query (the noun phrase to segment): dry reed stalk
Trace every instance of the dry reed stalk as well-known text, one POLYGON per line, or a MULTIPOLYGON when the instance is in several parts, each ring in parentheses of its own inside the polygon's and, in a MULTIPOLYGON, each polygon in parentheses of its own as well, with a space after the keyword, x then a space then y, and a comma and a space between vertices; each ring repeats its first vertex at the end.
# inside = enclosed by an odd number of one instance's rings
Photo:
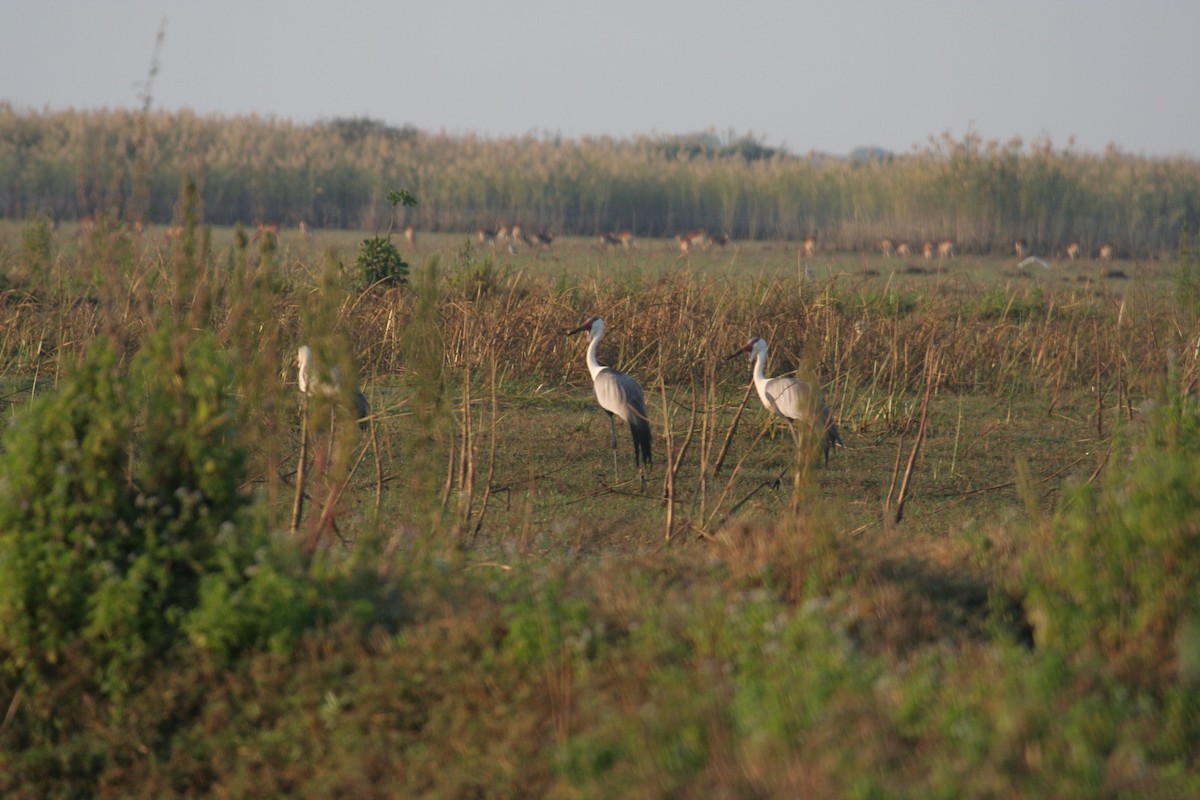
MULTIPOLYGON (((682 444, 676 453, 673 460, 668 459, 668 465, 674 476, 677 476, 688 451, 693 440, 696 426, 696 420, 698 413, 698 409, 696 405, 695 385, 693 381, 692 392, 692 405, 687 434, 682 444)), ((660 371, 660 382, 662 382, 662 375, 660 371)))
MULTIPOLYGON (((733 485, 746 459, 771 426, 772 420, 768 419, 750 446, 737 462, 721 494, 714 505, 712 513, 706 521, 704 527, 711 528, 712 522, 733 485)), ((725 514, 722 523, 728 518, 729 514, 725 514)))
POLYGON ((719 472, 723 464, 726 457, 738 424, 751 395, 754 390, 754 384, 750 382, 747 386, 738 409, 722 443, 722 445, 713 468, 713 476, 715 477, 719 472))
POLYGON ((318 519, 310 528, 304 547, 304 552, 311 554, 319 544, 323 532, 328 528, 332 529, 343 545, 349 544, 342 536, 334 520, 334 513, 341 496, 361 464, 371 443, 367 443, 363 447, 345 477, 331 485, 320 515, 318 519))
MULTIPOLYGON (((704 395, 703 401, 704 409, 701 420, 701 436, 698 472, 699 487, 697 492, 698 496, 699 518, 704 519, 707 488, 709 459, 713 444, 711 437, 712 426, 711 421, 711 409, 714 401, 713 374, 714 360, 710 357, 705 359, 703 379, 704 395)), ((695 398, 693 404, 695 408, 695 398)))
POLYGON ((528 490, 526 494, 524 511, 521 516, 522 522, 518 540, 518 551, 524 558, 528 552, 537 492, 537 477, 532 464, 530 464, 529 471, 528 490))
MULTIPOLYGON (((384 477, 381 450, 379 446, 377 426, 373 420, 370 426, 371 445, 376 471, 375 510, 377 514, 381 508, 384 483, 384 477)), ((382 398, 376 398, 378 404, 382 398)))
MULTIPOLYGON (((666 500, 665 541, 670 541, 672 537, 673 527, 675 492, 675 473, 677 466, 674 458, 673 447, 673 436, 670 411, 666 393, 665 382, 660 368, 659 377, 659 384, 666 452, 666 467, 664 477, 664 496, 666 500)), ((660 367, 662 358, 660 349, 660 367)))
POLYGON ((440 507, 443 512, 447 509, 451 492, 453 491, 456 465, 455 452, 455 431, 453 427, 448 428, 450 438, 447 449, 447 460, 446 475, 440 500, 440 507))
POLYGON ((903 476, 897 497, 896 505, 895 524, 902 522, 904 508, 920 448, 925 436, 928 406, 934 382, 935 365, 931 356, 932 344, 927 351, 928 373, 925 390, 921 406, 919 423, 914 442, 903 476))
POLYGON ((489 434, 489 456, 488 471, 485 480, 485 488, 477 520, 472 532, 472 541, 477 537, 482 527, 485 516, 487 512, 490 499, 493 493, 492 489, 496 460, 498 416, 498 392, 497 369, 495 352, 492 351, 490 376, 491 392, 491 422, 489 434))
POLYGON ((308 434, 308 396, 304 395, 302 402, 301 421, 301 435, 297 469, 296 474, 296 485, 289 530, 293 534, 297 533, 303 512, 304 490, 307 474, 308 434))
POLYGON ((459 490, 460 496, 460 523, 465 527, 469 522, 472 510, 476 461, 471 390, 471 372, 469 364, 465 369, 463 383, 462 416, 462 442, 460 456, 459 490))
POLYGON ((19 685, 16 690, 9 704, 5 715, 3 721, 0 721, 0 741, 11 725, 19 709, 22 702, 24 691, 24 685, 19 685))
POLYGON ((1093 338, 1095 353, 1095 367, 1093 380, 1096 396, 1096 408, 1095 417, 1097 438, 1103 438, 1103 389, 1101 381, 1101 357, 1099 343, 1098 323, 1093 319, 1093 338))

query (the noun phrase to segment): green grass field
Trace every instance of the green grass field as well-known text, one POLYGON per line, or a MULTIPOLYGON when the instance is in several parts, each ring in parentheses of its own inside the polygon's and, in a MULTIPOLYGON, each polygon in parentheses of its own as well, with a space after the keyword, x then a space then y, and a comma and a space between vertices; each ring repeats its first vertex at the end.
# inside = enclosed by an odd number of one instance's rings
MULTIPOLYGON (((228 424, 246 459, 235 486, 256 511, 239 536, 269 542, 228 597, 203 596, 180 634, 112 690, 112 661, 88 649, 95 626, 79 636, 78 662, 49 664, 33 678, 24 640, 0 633, 0 792, 5 796, 869 797, 1184 796, 1200 790, 1200 632, 1191 421, 1200 327, 1187 292, 1195 254, 1170 262, 1060 262, 1018 269, 1017 258, 888 259, 877 254, 820 252, 803 260, 792 242, 745 242, 680 258, 673 241, 644 240, 628 251, 562 238, 548 250, 494 251, 457 234, 419 234, 407 286, 356 286, 357 232, 283 232, 277 249, 238 245, 234 230, 215 229, 190 253, 157 230, 81 237, 68 225, 39 240, 26 225, 0 225, 0 265, 7 276, 0 315, 3 414, 14 421, 65 385, 94 338, 116 343, 120 370, 164 323, 180 343, 210 332, 233 377, 220 391, 235 408, 198 432, 228 424), (725 358, 752 335, 771 342, 768 376, 796 372, 821 383, 846 441, 826 465, 806 455, 749 390, 749 360, 725 358), (584 361, 586 338, 564 334, 595 313, 609 326, 598 359, 639 379, 647 394, 655 462, 640 490, 628 430, 618 422, 617 469, 584 361), (294 358, 302 341, 357 375, 373 409, 369 431, 326 402, 309 409, 303 514, 292 532, 303 419, 294 358)), ((163 406, 132 419, 126 462, 134 475, 163 406)), ((18 541, 22 510, 0 520, 0 543, 18 541)), ((181 386, 201 367, 173 361, 181 386)), ((0 598, 0 620, 14 620, 15 600, 0 598)), ((6 470, 25 456, 6 438, 6 470)))

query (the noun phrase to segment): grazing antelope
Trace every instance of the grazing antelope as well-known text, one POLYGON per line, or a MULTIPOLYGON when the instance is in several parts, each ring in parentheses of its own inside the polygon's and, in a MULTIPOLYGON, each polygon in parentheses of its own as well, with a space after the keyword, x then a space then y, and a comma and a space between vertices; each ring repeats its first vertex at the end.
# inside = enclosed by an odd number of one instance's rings
POLYGON ((1013 248, 1015 254, 1018 259, 1023 259, 1028 251, 1028 246, 1026 240, 1018 238, 1014 241, 1013 248))
POLYGON ((689 231, 682 235, 688 240, 688 250, 698 247, 703 248, 707 248, 708 240, 708 236, 706 230, 702 228, 698 228, 689 231))
POLYGON ((618 231, 615 235, 623 248, 628 249, 636 247, 635 237, 632 231, 628 230, 618 231))
POLYGON ((729 238, 727 234, 722 233, 722 234, 709 235, 709 242, 710 246, 714 245, 719 247, 724 248, 728 242, 729 238))
POLYGON ((939 259, 944 257, 948 258, 954 256, 955 246, 953 240, 948 239, 940 240, 937 246, 937 251, 939 259))
POLYGON ((305 221, 302 220, 297 223, 297 229, 300 236, 303 241, 309 241, 311 238, 311 233, 308 228, 305 221))
POLYGON ((1100 261, 1109 261, 1113 260, 1114 254, 1114 247, 1109 243, 1105 243, 1100 247, 1098 255, 1100 261))
POLYGON ((498 238, 501 238, 501 232, 504 228, 481 228, 477 230, 477 235, 480 243, 494 247, 498 238))
POLYGON ((1076 260, 1079 254, 1080 248, 1079 244, 1076 242, 1070 242, 1065 249, 1065 254, 1069 260, 1076 260))
POLYGON ((923 245, 923 255, 926 260, 932 260, 935 251, 935 247, 932 241, 926 240, 923 245))
POLYGON ((884 238, 878 243, 878 247, 882 253, 884 257, 892 257, 895 253, 895 246, 891 239, 884 238))
POLYGON ((545 230, 544 230, 530 234, 530 239, 532 244, 539 247, 550 248, 554 238, 552 234, 545 230))
POLYGON ((412 225, 408 225, 403 229, 404 237, 408 246, 412 248, 416 248, 416 234, 415 229, 412 225))
POLYGON ((620 245, 621 243, 618 237, 614 234, 607 232, 601 232, 598 236, 598 240, 602 247, 609 248, 614 248, 620 245))
POLYGON ((805 238, 802 243, 801 252, 804 257, 811 257, 815 255, 817 243, 817 238, 814 234, 805 238))
POLYGON ((691 230, 676 236, 681 254, 687 254, 697 247, 703 248, 707 248, 708 236, 703 228, 691 230))
POLYGON ((899 257, 908 257, 910 254, 910 249, 907 242, 901 241, 896 246, 896 255, 899 257))
POLYGON ((275 244, 279 243, 279 226, 277 223, 273 224, 260 223, 255 233, 251 238, 251 242, 255 242, 261 238, 268 242, 275 244))

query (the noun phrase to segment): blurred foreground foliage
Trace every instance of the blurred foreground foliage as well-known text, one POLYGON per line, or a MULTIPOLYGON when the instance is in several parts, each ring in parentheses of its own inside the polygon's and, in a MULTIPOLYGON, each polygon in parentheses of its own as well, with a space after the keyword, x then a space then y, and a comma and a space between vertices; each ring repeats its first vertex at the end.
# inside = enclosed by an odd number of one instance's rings
POLYGON ((716 558, 612 556, 587 567, 472 564, 458 550, 393 549, 373 540, 304 558, 295 542, 274 538, 256 501, 239 490, 244 474, 228 360, 211 336, 163 328, 125 365, 100 342, 56 390, 23 409, 5 435, 0 463, 0 697, 7 709, 0 732, 0 792, 5 798, 118 796, 356 797, 671 796, 1187 796, 1200 790, 1200 578, 1198 411, 1185 392, 1168 391, 1121 468, 1068 494, 1056 516, 1029 522, 1022 568, 1008 586, 993 586, 985 626, 898 655, 865 633, 853 611, 879 587, 870 556, 824 532, 817 517, 746 526, 713 545, 716 558), (1032 627, 1032 644, 1012 615, 1023 597, 1032 627))

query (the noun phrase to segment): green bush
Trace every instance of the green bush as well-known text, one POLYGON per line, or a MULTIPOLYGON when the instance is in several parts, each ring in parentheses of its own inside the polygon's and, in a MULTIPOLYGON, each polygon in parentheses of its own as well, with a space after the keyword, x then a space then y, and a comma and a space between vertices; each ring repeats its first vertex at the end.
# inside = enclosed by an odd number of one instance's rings
POLYGON ((125 408, 113 353, 105 346, 96 346, 90 358, 51 395, 37 401, 8 429, 0 462, 0 651, 6 651, 16 666, 34 673, 48 672, 65 659, 88 624, 91 595, 112 578, 131 552, 134 533, 128 522, 139 514, 126 484, 127 449, 133 422, 125 408))
POLYGON ((1071 492, 1046 545, 1038 551, 1029 577, 1031 602, 1039 645, 1074 652, 1088 652, 1102 656, 1125 682, 1158 696, 1178 685, 1180 648, 1190 627, 1200 616, 1200 480, 1200 415, 1193 401, 1176 389, 1151 412, 1144 438, 1127 462, 1109 470, 1104 484, 1079 485, 1071 492))
POLYGON ((478 300, 495 292, 507 276, 505 270, 497 266, 494 258, 490 254, 477 259, 474 249, 468 241, 461 247, 456 255, 453 267, 448 274, 448 281, 453 289, 468 298, 478 300))
POLYGON ((122 372, 110 347, 101 340, 58 391, 31 404, 9 429, 0 458, 0 653, 6 655, 5 670, 34 686, 69 669, 103 691, 118 696, 130 691, 146 669, 180 640, 189 616, 201 603, 201 582, 249 563, 263 536, 238 488, 243 480, 243 453, 235 441, 237 417, 229 395, 229 367, 207 334, 187 341, 163 329, 133 359, 128 372, 122 372))
POLYGON ((184 620, 183 627, 193 645, 205 652, 217 663, 226 663, 250 647, 280 653, 293 643, 300 632, 331 615, 321 613, 332 609, 333 601, 326 593, 328 588, 319 582, 306 580, 304 566, 297 560, 298 552, 294 547, 270 547, 260 540, 258 546, 250 550, 241 539, 246 533, 228 526, 218 534, 218 549, 213 570, 200 579, 196 608, 184 620))
POLYGON ((357 264, 361 284, 366 287, 381 283, 392 285, 400 285, 408 282, 409 265, 402 259, 396 246, 383 237, 371 237, 361 243, 357 264))

